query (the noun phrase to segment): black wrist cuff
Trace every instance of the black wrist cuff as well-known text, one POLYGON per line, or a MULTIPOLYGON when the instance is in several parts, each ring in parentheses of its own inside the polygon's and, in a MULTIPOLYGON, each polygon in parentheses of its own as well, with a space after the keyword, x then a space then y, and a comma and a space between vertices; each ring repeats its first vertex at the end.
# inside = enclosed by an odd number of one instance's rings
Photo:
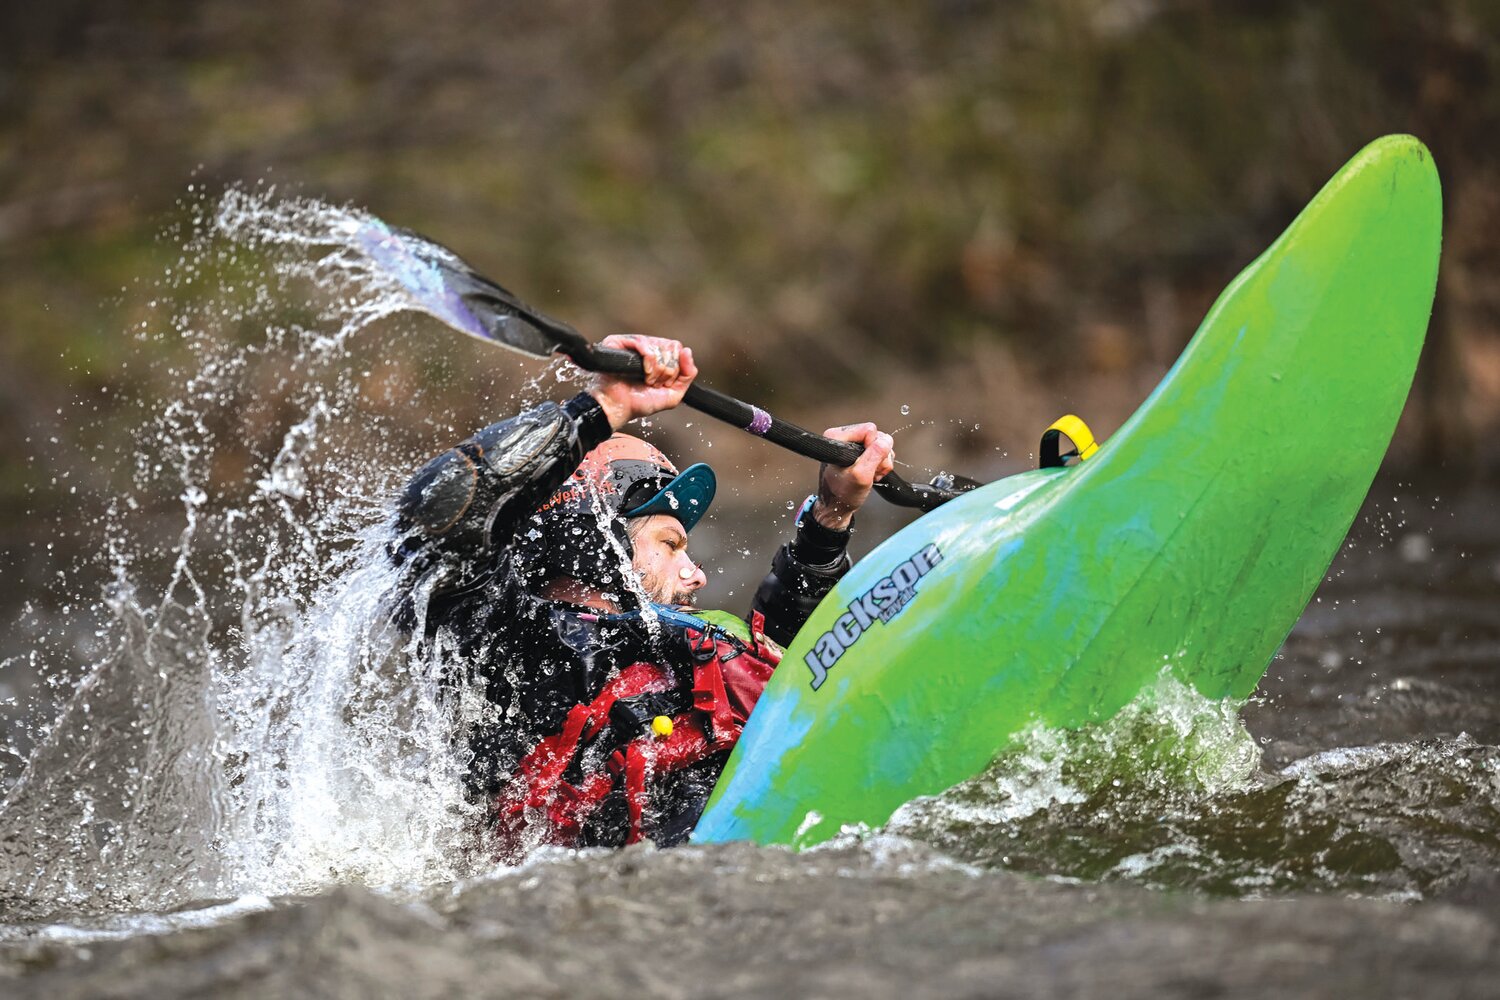
POLYGON ((852 523, 850 529, 835 530, 822 526, 809 510, 798 524, 797 533, 792 545, 792 553, 799 562, 809 566, 827 566, 839 560, 844 553, 852 534, 852 523))
POLYGON ((562 409, 576 422, 579 440, 585 453, 592 450, 611 436, 613 431, 606 414, 596 399, 589 392, 582 392, 562 404, 562 409))

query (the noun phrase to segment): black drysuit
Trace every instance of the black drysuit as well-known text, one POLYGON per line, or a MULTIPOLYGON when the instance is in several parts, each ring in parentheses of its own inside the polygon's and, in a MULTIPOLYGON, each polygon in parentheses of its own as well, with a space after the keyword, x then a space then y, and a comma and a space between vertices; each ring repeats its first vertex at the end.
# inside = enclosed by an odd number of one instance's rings
MULTIPOLYGON (((682 635, 650 625, 649 614, 623 623, 603 621, 590 609, 538 597, 547 564, 539 507, 573 474, 585 454, 610 437, 609 423, 594 397, 584 393, 562 404, 548 402, 485 428, 419 469, 399 497, 391 558, 403 568, 399 620, 408 631, 418 631, 451 685, 473 684, 484 690, 485 718, 468 725, 470 792, 490 799, 506 784, 520 759, 544 736, 557 732, 571 707, 592 700, 612 673, 635 661, 691 670, 682 635)), ((805 516, 793 541, 780 547, 751 604, 765 618, 765 635, 786 645, 848 567, 847 532, 829 531, 805 516)), ((724 762, 722 753, 686 775, 676 822, 659 826, 658 843, 684 838, 724 762)), ((625 550, 600 533, 598 558, 623 562, 625 550)), ((603 823, 595 840, 609 842, 612 828, 603 823)))

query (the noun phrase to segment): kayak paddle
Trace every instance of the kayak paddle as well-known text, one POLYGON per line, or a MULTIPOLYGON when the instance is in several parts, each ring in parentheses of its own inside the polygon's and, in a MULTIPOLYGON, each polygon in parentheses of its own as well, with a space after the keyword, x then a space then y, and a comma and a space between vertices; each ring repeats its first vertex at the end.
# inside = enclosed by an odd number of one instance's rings
MULTIPOLYGON (((642 358, 634 352, 597 347, 571 326, 540 313, 491 280, 479 274, 454 252, 412 231, 392 228, 370 216, 354 230, 353 237, 367 257, 406 291, 414 308, 428 313, 455 330, 537 359, 565 355, 578 367, 591 372, 639 378, 645 376, 642 358)), ((862 453, 860 445, 826 438, 695 381, 682 400, 691 407, 811 459, 842 467, 852 466, 862 453)), ((874 488, 890 503, 928 511, 982 484, 950 473, 938 476, 931 484, 910 483, 891 471, 874 488)))

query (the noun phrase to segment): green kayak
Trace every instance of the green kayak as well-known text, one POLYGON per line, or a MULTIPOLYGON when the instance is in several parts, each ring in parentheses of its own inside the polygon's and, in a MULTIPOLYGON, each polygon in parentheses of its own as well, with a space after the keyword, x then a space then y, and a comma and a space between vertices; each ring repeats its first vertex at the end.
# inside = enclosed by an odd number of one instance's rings
POLYGON ((1209 698, 1248 696, 1321 580, 1374 479, 1404 404, 1430 316, 1441 241, 1441 188, 1429 151, 1412 136, 1390 136, 1370 144, 1334 177, 1274 244, 1224 291, 1171 371, 1125 425, 1086 460, 1072 466, 1032 471, 987 485, 919 519, 864 558, 821 604, 797 637, 761 698, 693 836, 699 842, 736 840, 805 845, 828 839, 849 823, 882 824, 902 804, 978 774, 1028 723, 1075 727, 1111 717, 1166 668, 1209 698))

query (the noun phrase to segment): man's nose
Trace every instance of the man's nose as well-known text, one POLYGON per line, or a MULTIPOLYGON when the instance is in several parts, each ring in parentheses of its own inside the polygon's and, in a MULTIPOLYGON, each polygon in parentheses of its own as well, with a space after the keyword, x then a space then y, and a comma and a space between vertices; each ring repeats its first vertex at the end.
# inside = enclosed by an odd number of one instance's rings
POLYGON ((707 585, 707 579, 702 567, 690 560, 685 560, 678 572, 679 579, 683 588, 690 591, 695 591, 707 585))

